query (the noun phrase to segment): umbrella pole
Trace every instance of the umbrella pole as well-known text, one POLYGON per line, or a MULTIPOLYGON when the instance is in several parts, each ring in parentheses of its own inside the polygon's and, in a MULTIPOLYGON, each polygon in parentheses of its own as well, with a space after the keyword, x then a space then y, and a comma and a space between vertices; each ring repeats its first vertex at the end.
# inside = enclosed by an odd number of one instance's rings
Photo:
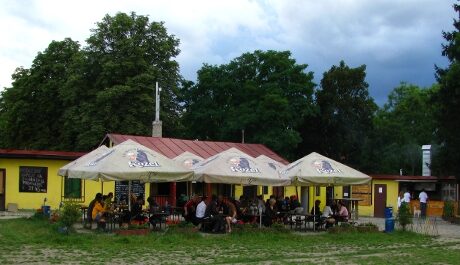
POLYGON ((128 182, 128 210, 131 211, 131 185, 132 183, 130 179, 128 182))
MULTIPOLYGON (((316 220, 316 205, 315 200, 314 200, 313 201, 313 214, 314 212, 313 221, 313 231, 315 231, 316 223, 315 218, 316 220)), ((313 199, 314 199, 316 198, 313 197, 313 199)), ((315 186, 314 186, 315 188, 317 187, 315 186)))

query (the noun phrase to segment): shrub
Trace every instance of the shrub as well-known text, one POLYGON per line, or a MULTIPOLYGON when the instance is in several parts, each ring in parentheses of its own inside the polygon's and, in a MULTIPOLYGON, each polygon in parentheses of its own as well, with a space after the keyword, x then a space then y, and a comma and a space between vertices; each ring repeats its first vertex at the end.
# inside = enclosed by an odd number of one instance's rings
POLYGON ((81 215, 80 205, 74 202, 64 202, 63 206, 60 211, 59 218, 59 224, 70 229, 79 219, 81 215))
POLYGON ((450 201, 446 201, 444 204, 443 213, 443 218, 446 219, 451 219, 454 215, 454 202, 450 201))
POLYGON ((406 226, 412 223, 411 212, 410 214, 409 204, 407 203, 402 203, 398 211, 397 220, 402 227, 403 231, 407 230, 406 229, 406 226))

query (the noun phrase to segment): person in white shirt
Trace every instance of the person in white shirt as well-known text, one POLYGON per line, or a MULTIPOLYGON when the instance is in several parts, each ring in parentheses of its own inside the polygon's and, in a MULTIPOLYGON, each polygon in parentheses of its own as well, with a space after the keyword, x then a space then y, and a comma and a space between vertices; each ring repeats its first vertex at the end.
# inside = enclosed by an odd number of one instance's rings
POLYGON ((325 221, 326 225, 326 229, 330 227, 335 223, 335 219, 331 216, 335 215, 330 206, 332 202, 328 201, 327 201, 326 205, 323 210, 322 213, 321 218, 321 222, 324 223, 325 221))
POLYGON ((401 206, 401 203, 404 201, 403 196, 403 194, 404 196, 403 191, 400 191, 398 195, 397 202, 398 210, 401 206))
POLYGON ((421 216, 422 218, 426 217, 426 213, 427 205, 428 196, 424 189, 423 188, 419 195, 420 204, 421 216))
POLYGON ((408 190, 406 190, 405 194, 404 192, 403 202, 407 203, 408 204, 410 203, 411 197, 411 196, 408 190))
POLYGON ((206 202, 206 198, 204 197, 203 197, 200 203, 197 205, 196 210, 195 218, 194 223, 196 225, 200 224, 203 219, 205 216, 206 208, 207 206, 205 200, 206 202))

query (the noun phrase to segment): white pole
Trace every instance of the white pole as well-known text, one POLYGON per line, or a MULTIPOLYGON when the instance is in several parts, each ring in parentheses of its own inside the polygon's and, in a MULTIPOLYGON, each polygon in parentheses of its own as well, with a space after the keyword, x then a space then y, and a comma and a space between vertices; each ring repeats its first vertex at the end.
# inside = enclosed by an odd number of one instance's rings
POLYGON ((131 211, 131 184, 132 184, 130 179, 128 182, 128 210, 131 211))
POLYGON ((156 110, 155 115, 155 121, 159 122, 160 107, 159 90, 159 86, 157 81, 156 84, 156 93, 155 104, 156 102, 155 106, 156 110))
MULTIPOLYGON (((316 223, 315 221, 316 217, 316 202, 315 198, 316 192, 313 192, 314 196, 313 197, 313 211, 314 209, 313 214, 314 212, 313 221, 313 231, 315 231, 316 223)), ((314 186, 314 189, 316 189, 316 186, 314 186)))

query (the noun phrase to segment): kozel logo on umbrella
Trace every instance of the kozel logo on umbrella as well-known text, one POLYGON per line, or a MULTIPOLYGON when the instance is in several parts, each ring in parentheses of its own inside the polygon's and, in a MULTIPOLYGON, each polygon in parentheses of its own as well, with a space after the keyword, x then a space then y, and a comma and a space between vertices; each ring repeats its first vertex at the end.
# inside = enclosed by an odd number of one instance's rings
POLYGON ((260 170, 257 168, 251 168, 250 165, 249 161, 247 158, 243 157, 234 157, 230 159, 229 159, 228 163, 231 165, 230 168, 232 172, 249 173, 260 173, 260 170))
POLYGON ((191 169, 192 167, 200 162, 200 160, 192 158, 193 159, 185 159, 187 160, 183 161, 183 164, 186 168, 191 169))
POLYGON ((341 173, 343 172, 339 169, 334 169, 331 164, 327 161, 323 160, 314 160, 312 164, 316 169, 318 173, 325 174, 341 173))
POLYGON ((139 168, 148 167, 160 167, 160 165, 157 161, 151 162, 149 160, 145 151, 138 149, 131 149, 133 150, 128 150, 125 154, 125 156, 127 156, 129 160, 128 165, 129 163, 129 167, 141 167, 139 168))

